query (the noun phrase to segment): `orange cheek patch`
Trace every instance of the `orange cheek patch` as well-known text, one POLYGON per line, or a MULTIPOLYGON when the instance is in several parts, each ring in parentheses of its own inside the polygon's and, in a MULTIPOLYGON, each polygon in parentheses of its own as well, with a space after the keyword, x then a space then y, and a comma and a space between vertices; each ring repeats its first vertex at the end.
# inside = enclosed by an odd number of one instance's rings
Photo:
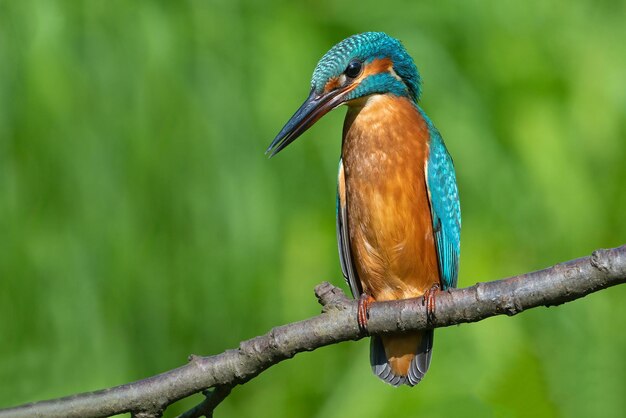
POLYGON ((382 58, 370 62, 366 64, 363 70, 359 76, 346 88, 346 92, 350 91, 358 87, 363 80, 372 75, 388 72, 392 71, 393 65, 392 61, 388 58, 382 58))
POLYGON ((333 77, 335 78, 331 78, 326 84, 324 88, 324 91, 327 92, 331 91, 339 87, 340 87, 339 77, 333 77))
POLYGON ((393 65, 392 61, 388 58, 384 58, 380 59, 377 59, 367 63, 364 69, 359 77, 354 81, 359 82, 365 78, 371 75, 387 72, 391 70, 393 65))
MULTIPOLYGON (((346 92, 354 89, 368 76, 392 71, 393 64, 390 58, 383 58, 374 60, 366 64, 361 74, 345 87, 346 92)), ((345 81, 345 77, 340 76, 331 78, 324 86, 324 92, 326 93, 342 87, 341 81, 342 77, 345 81)))

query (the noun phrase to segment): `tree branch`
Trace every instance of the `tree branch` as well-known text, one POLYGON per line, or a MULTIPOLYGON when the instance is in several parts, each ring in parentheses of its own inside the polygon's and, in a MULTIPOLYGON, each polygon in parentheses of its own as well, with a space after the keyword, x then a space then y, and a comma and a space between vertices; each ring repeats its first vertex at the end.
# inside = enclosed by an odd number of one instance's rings
POLYGON ((178 417, 179 418, 194 418, 203 417, 212 418, 214 409, 230 394, 232 387, 227 385, 219 385, 212 392, 205 391, 204 393, 206 397, 204 401, 199 404, 178 417))
MULTIPOLYGON (((191 355, 186 365, 150 378, 104 390, 0 410, 0 418, 41 416, 50 417, 103 417, 130 412, 136 417, 159 417, 167 406, 178 400, 213 387, 215 388, 200 405, 181 416, 186 417, 211 416, 213 410, 228 394, 234 386, 247 382, 274 364, 292 357, 297 353, 348 340, 356 340, 364 337, 357 324, 357 303, 349 300, 341 290, 325 282, 316 287, 316 295, 324 308, 322 314, 309 319, 274 328, 267 334, 242 342, 239 347, 213 356, 204 357, 191 355)), ((422 298, 371 304, 368 326, 371 335, 441 327, 478 321, 493 316, 505 314, 511 316, 534 307, 559 305, 612 286, 626 282, 626 245, 612 249, 595 251, 591 256, 567 262, 539 271, 488 283, 479 283, 469 288, 449 290, 437 295, 436 312, 432 322, 428 322, 422 298)))

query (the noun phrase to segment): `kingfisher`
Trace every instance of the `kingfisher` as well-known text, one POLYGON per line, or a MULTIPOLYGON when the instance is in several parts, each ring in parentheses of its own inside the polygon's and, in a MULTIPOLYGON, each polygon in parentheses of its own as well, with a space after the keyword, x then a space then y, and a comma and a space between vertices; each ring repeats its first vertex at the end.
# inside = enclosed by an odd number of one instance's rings
MULTIPOLYGON (((423 297, 430 317, 435 313, 435 293, 456 286, 459 266, 461 220, 459 199, 454 165, 440 134, 419 104, 421 93, 421 77, 412 59, 399 40, 380 32, 367 32, 348 37, 331 48, 320 60, 313 72, 310 94, 265 151, 273 157, 300 136, 325 114, 343 104, 347 105, 338 175, 337 198, 337 237, 342 271, 354 297, 358 299, 358 325, 367 331, 368 305, 374 302, 423 297)), ((430 365, 434 338, 433 329, 408 333, 372 336, 370 343, 370 362, 374 375, 394 386, 406 385, 413 386, 422 380, 430 365)))

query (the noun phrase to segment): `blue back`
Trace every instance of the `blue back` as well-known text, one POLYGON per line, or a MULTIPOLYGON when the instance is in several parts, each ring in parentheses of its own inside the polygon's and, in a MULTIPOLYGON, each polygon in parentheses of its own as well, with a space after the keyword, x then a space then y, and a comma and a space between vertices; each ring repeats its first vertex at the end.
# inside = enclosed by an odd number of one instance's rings
POLYGON ((431 207, 436 247, 443 290, 457 285, 460 249, 461 213, 455 171, 452 160, 439 133, 430 120, 420 108, 418 108, 428 125, 430 137, 429 149, 430 149, 427 165, 427 183, 431 207))

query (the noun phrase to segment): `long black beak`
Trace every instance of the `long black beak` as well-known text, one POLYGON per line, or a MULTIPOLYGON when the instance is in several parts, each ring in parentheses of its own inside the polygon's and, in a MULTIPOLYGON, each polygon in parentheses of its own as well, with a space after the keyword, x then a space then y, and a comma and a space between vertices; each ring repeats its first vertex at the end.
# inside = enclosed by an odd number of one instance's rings
POLYGON ((342 104, 343 90, 337 90, 317 96, 313 88, 305 101, 286 124, 267 149, 265 153, 270 153, 269 157, 271 158, 295 140, 323 116, 331 110, 342 104))

